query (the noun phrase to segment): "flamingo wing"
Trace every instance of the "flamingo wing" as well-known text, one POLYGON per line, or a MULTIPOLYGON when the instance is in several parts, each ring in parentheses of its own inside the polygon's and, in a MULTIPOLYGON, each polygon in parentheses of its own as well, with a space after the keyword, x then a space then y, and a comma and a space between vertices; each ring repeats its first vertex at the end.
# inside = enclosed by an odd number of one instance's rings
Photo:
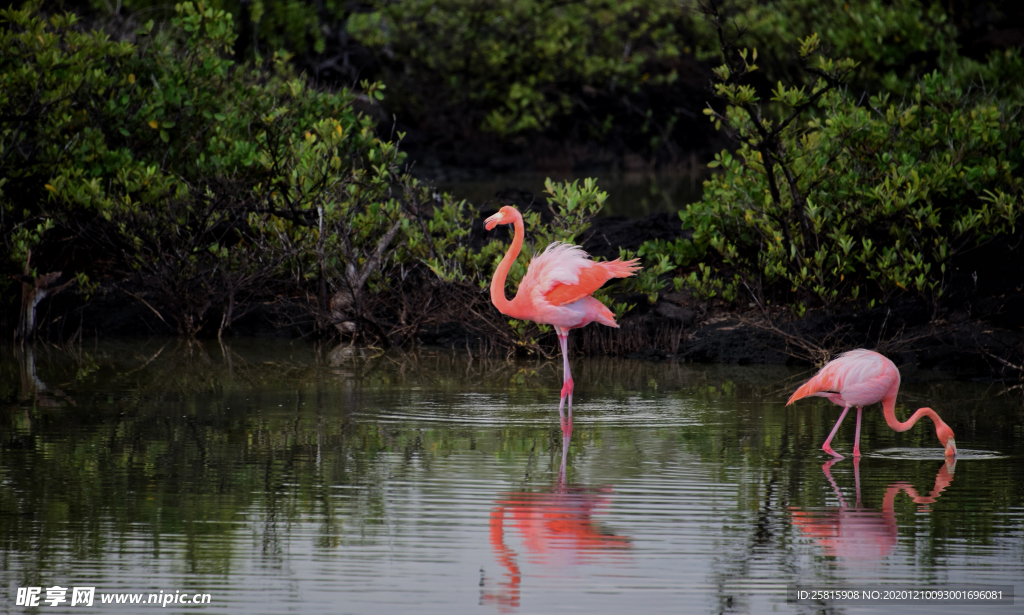
POLYGON ((867 379, 844 386, 841 392, 844 401, 851 406, 866 406, 881 401, 892 386, 892 379, 884 372, 872 374, 867 379))
POLYGON ((880 354, 862 349, 857 349, 844 354, 825 365, 816 375, 795 391, 788 401, 788 405, 799 399, 809 396, 828 396, 835 393, 840 394, 846 405, 858 406, 867 405, 880 401, 895 381, 898 385, 899 375, 894 365, 880 354))
POLYGON ((581 268, 578 275, 578 280, 577 284, 565 283, 555 283, 544 296, 551 305, 559 306, 575 302, 584 297, 591 295, 613 276, 609 275, 602 263, 590 262, 581 268))
POLYGON ((533 260, 523 281, 531 291, 535 298, 553 306, 560 306, 572 303, 591 295, 611 278, 632 276, 639 267, 636 263, 636 259, 630 261, 594 262, 580 247, 555 241, 540 255, 533 260))

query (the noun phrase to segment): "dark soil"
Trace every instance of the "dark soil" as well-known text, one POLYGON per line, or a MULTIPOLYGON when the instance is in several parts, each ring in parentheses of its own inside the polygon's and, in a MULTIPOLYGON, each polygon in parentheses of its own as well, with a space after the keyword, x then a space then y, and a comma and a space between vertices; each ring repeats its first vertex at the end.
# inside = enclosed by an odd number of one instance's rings
MULTIPOLYGON (((858 347, 875 348, 891 357, 910 378, 916 369, 949 371, 966 378, 1024 378, 1024 293, 1024 256, 1019 245, 1008 242, 989 244, 961 258, 945 310, 938 315, 921 299, 899 299, 872 309, 849 307, 832 315, 818 310, 797 321, 778 314, 770 324, 754 306, 737 311, 698 301, 687 293, 666 292, 652 306, 641 296, 623 298, 638 307, 622 320, 620 330, 591 325, 569 336, 575 354, 614 354, 636 359, 739 364, 811 364, 823 361, 831 354, 858 347)), ((45 338, 66 340, 74 337, 175 335, 177 331, 137 298, 137 292, 120 281, 104 282, 84 306, 75 292, 64 293, 41 303, 38 319, 45 338)), ((596 218, 581 245, 592 255, 616 259, 620 248, 636 250, 646 239, 687 237, 676 214, 656 213, 636 220, 618 216, 596 218)), ((233 336, 298 338, 317 335, 312 320, 295 306, 259 303, 233 324, 228 333, 233 336)), ((415 337, 419 343, 476 351, 489 348, 489 342, 466 320, 421 325, 415 337)), ((507 226, 485 233, 481 221, 504 203, 539 212, 543 221, 552 218, 547 205, 526 191, 510 188, 498 192, 496 202, 480 208, 469 239, 474 246, 509 235, 507 226)), ((553 336, 543 341, 553 353, 558 351, 553 336)))
MULTIPOLYGON (((1020 378, 1024 346, 1024 250, 1012 242, 994 242, 959 257, 945 309, 937 317, 923 299, 895 299, 888 305, 871 309, 849 307, 837 313, 812 312, 797 321, 777 314, 770 324, 758 310, 734 311, 715 305, 703 305, 686 293, 664 293, 653 306, 641 297, 629 298, 640 307, 624 319, 619 330, 591 326, 569 337, 577 352, 594 351, 593 344, 634 359, 743 364, 814 364, 827 359, 828 355, 859 347, 878 349, 891 357, 909 377, 916 368, 949 372, 968 378, 1020 378)), ((593 256, 618 258, 620 247, 635 250, 647 239, 672 240, 689 235, 675 214, 659 213, 637 219, 615 216, 596 218, 581 245, 593 256)), ((510 187, 495 194, 497 203, 481 210, 471 237, 475 246, 497 238, 508 239, 510 231, 503 227, 486 234, 481 221, 506 203, 525 211, 539 211, 543 221, 551 220, 551 213, 541 201, 527 192, 510 187)), ((457 348, 476 346, 477 341, 469 328, 457 321, 421 330, 420 342, 457 348)))

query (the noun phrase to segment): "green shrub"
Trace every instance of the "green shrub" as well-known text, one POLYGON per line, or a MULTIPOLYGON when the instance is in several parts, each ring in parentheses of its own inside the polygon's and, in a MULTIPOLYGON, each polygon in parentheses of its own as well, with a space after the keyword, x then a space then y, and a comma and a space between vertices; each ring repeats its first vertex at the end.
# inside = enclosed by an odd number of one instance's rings
MULTIPOLYGON (((204 6, 215 11, 222 11, 232 17, 232 25, 239 37, 233 41, 236 51, 243 51, 250 57, 266 53, 271 57, 275 51, 285 51, 291 54, 317 54, 325 52, 331 30, 337 28, 337 21, 342 23, 354 6, 349 2, 298 0, 205 0, 204 6)), ((160 21, 169 21, 175 14, 176 4, 153 0, 123 0, 117 3, 110 3, 105 0, 90 0, 93 16, 103 19, 116 9, 122 16, 126 13, 160 21)))
MULTIPOLYGON (((106 272, 123 276, 148 297, 147 305, 186 335, 195 335, 215 312, 221 314, 221 330, 245 310, 235 307, 256 294, 268 299, 280 292, 311 294, 318 312, 325 313, 332 294, 342 287, 358 295, 394 250, 390 242, 381 248, 380 239, 410 229, 405 210, 413 196, 423 201, 425 188, 400 172, 397 146, 377 139, 372 120, 354 111, 355 93, 314 91, 288 66, 286 54, 277 54, 267 70, 233 62, 230 54, 235 36, 230 16, 201 4, 184 3, 168 29, 145 25, 132 41, 114 41, 100 31, 82 30, 73 14, 42 15, 37 4, 0 12, 0 42, 6 51, 0 60, 0 116, 17 118, 0 124, 0 208, 4 217, 5 266, 21 269, 31 249, 38 248, 32 264, 44 269, 60 266, 56 255, 46 264, 38 255, 59 253, 52 245, 67 240, 106 272)), ((380 85, 364 84, 365 95, 380 98, 380 85)))
POLYGON ((601 138, 632 115, 651 140, 669 133, 678 117, 653 117, 643 101, 633 97, 642 91, 672 86, 679 78, 677 60, 693 43, 684 32, 689 15, 677 3, 664 0, 590 0, 568 3, 549 0, 521 0, 514 2, 488 2, 476 0, 373 1, 374 12, 353 15, 348 22, 349 33, 376 53, 386 68, 382 78, 396 95, 391 100, 406 114, 425 127, 445 120, 454 126, 490 131, 502 137, 545 130, 557 120, 586 118, 587 136, 601 138))
MULTIPOLYGON (((294 73, 281 53, 265 69, 237 63, 230 57, 235 35, 229 15, 201 4, 184 3, 167 29, 146 24, 132 41, 115 41, 98 31, 81 29, 74 15, 44 16, 37 5, 0 12, 0 42, 11 51, 0 60, 0 116, 19 118, 0 126, 0 209, 4 217, 4 267, 19 271, 34 249, 33 265, 44 271, 67 265, 61 243, 90 256, 89 273, 116 283, 185 335, 195 335, 219 315, 221 332, 257 302, 282 299, 302 304, 320 329, 351 323, 350 332, 370 323, 385 337, 391 325, 378 323, 382 300, 401 295, 408 274, 428 265, 446 282, 485 286, 506 245, 494 241, 475 251, 466 246, 471 210, 403 173, 398 145, 377 138, 371 119, 354 111, 355 92, 316 92, 294 73)), ((591 179, 580 185, 547 184, 558 214, 554 225, 542 227, 536 214, 527 214, 534 246, 579 237, 606 197, 591 179)), ((382 86, 364 82, 362 95, 380 99, 382 86)), ((528 255, 512 274, 521 278, 528 255)))
POLYGON ((498 3, 475 0, 379 0, 369 3, 373 10, 347 16, 348 33, 375 53, 385 69, 381 76, 395 94, 391 101, 420 126, 469 124, 503 137, 546 130, 557 123, 585 125, 585 135, 574 131, 573 138, 605 139, 615 131, 643 133, 651 150, 687 134, 676 130, 689 102, 666 104, 661 97, 681 98, 680 77, 699 83, 703 79, 679 72, 696 70, 692 62, 682 62, 686 55, 707 59, 719 55, 719 24, 727 38, 741 34, 769 56, 764 75, 770 84, 778 80, 797 85, 811 85, 791 60, 802 39, 817 32, 827 42, 832 56, 853 58, 859 66, 849 79, 858 87, 901 93, 909 82, 938 63, 946 65, 955 57, 957 33, 941 3, 913 0, 735 0, 675 2, 656 0, 558 2, 550 0, 522 0, 498 3), (699 18, 709 8, 721 16, 721 23, 699 18))
MULTIPOLYGON (((701 11, 711 6, 721 15, 726 36, 741 33, 766 55, 762 68, 766 82, 810 86, 806 76, 790 61, 803 38, 817 32, 828 43, 830 56, 854 58, 859 67, 850 77, 853 86, 902 95, 913 80, 938 65, 949 66, 956 55, 955 7, 924 0, 749 0, 685 1, 653 0, 558 2, 551 0, 484 1, 480 0, 374 0, 364 3, 298 0, 284 2, 207 0, 207 6, 233 14, 243 36, 234 45, 270 57, 277 50, 297 54, 297 63, 319 75, 323 65, 328 75, 373 74, 389 87, 389 110, 435 139, 466 138, 482 129, 503 138, 541 132, 555 138, 582 141, 596 140, 648 153, 676 154, 696 145, 691 118, 705 79, 693 58, 708 59, 719 54, 716 24, 700 18, 701 11)), ((126 0, 126 8, 161 16, 168 6, 152 0, 126 0)), ((92 0, 98 13, 110 10, 108 4, 92 0)), ((997 6, 987 6, 985 14, 998 15, 997 6)))
MULTIPOLYGON (((1013 233, 1022 209, 1020 99, 1003 99, 1002 92, 959 84, 947 74, 931 73, 918 80, 901 100, 881 93, 862 101, 843 84, 858 69, 854 60, 833 61, 820 52, 817 35, 802 40, 800 55, 807 70, 818 78, 810 87, 775 86, 769 101, 744 81, 757 68, 757 52, 727 50, 727 63, 717 70, 716 93, 728 103, 724 112, 706 111, 740 143, 736 152, 720 152, 711 165, 722 170, 705 183, 704 198, 681 214, 685 226, 692 226, 696 246, 712 248, 737 275, 722 282, 733 297, 740 291, 763 305, 773 300, 789 304, 799 314, 814 304, 832 308, 853 299, 886 300, 896 293, 913 292, 937 305, 949 283, 951 257, 996 235, 1013 233)), ((1013 54, 998 61, 1014 65, 1008 72, 1019 75, 1020 58, 1013 54)), ((706 274, 698 281, 707 288, 706 274)))
POLYGON ((714 4, 710 19, 696 22, 703 44, 700 49, 701 58, 721 62, 717 25, 722 26, 724 36, 730 41, 739 36, 760 51, 759 73, 769 85, 781 81, 791 85, 811 86, 816 78, 802 70, 799 63, 794 61, 804 39, 816 33, 826 45, 827 52, 831 57, 850 58, 858 64, 848 77, 853 87, 900 92, 913 83, 913 79, 937 63, 948 64, 955 58, 957 32, 941 3, 918 0, 776 0, 769 2, 758 0, 720 0, 714 4))

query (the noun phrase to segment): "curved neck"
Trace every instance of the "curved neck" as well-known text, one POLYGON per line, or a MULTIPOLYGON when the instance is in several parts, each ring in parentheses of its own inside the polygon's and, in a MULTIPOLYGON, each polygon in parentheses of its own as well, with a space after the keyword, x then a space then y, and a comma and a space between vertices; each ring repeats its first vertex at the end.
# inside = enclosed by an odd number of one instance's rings
POLYGON ((944 424, 941 418, 930 408, 922 408, 913 413, 907 421, 901 422, 895 417, 895 396, 894 396, 883 401, 883 411, 886 422, 890 428, 898 432, 903 432, 909 430, 922 418, 927 417, 931 419, 937 427, 944 424))
POLYGON ((507 315, 511 315, 512 302, 505 297, 505 286, 507 275, 513 263, 520 253, 524 239, 524 229, 522 216, 517 211, 513 222, 514 228, 514 237, 509 249, 499 264, 493 275, 490 290, 492 301, 499 311, 507 315))

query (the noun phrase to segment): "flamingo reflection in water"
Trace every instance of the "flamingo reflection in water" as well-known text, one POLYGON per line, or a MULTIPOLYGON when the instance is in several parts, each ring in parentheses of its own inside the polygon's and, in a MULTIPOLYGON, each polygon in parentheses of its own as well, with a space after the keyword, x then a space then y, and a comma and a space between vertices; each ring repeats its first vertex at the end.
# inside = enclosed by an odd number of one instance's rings
POLYGON ((871 561, 883 559, 891 552, 898 539, 895 506, 897 496, 902 492, 909 496, 918 506, 918 512, 930 512, 929 507, 952 482, 956 463, 955 458, 947 458, 936 475, 934 486, 928 495, 922 497, 911 483, 902 481, 891 484, 886 488, 880 510, 862 507, 859 474, 859 457, 853 460, 856 500, 855 507, 849 507, 831 472, 831 468, 839 459, 830 460, 822 466, 823 473, 831 485, 841 506, 824 511, 802 510, 797 507, 791 508, 792 522, 804 535, 815 539, 824 549, 824 555, 837 557, 847 561, 871 561))
POLYGON ((562 457, 557 479, 550 489, 537 492, 515 492, 502 495, 490 513, 490 544, 498 562, 503 569, 502 579, 495 584, 485 577, 481 581, 481 603, 496 605, 501 612, 512 612, 520 606, 520 590, 523 574, 520 563, 524 556, 527 563, 547 568, 561 568, 553 573, 560 575, 571 566, 592 563, 604 556, 618 558, 631 547, 630 538, 609 532, 594 518, 610 504, 611 487, 592 488, 568 484, 566 480, 566 461, 572 429, 563 422, 562 457), (523 554, 518 553, 511 545, 514 533, 518 534, 523 554))

